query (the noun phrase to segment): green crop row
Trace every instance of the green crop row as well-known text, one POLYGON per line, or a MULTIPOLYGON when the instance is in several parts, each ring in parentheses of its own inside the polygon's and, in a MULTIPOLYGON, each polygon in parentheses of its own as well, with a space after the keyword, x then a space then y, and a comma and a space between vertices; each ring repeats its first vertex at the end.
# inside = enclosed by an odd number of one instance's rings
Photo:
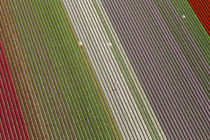
POLYGON ((102 138, 112 139, 115 138, 112 124, 109 120, 109 114, 102 104, 102 100, 99 99, 101 95, 97 90, 92 77, 88 71, 88 69, 84 61, 85 58, 81 54, 77 41, 65 15, 65 12, 59 0, 36 1, 30 0, 31 1, 14 2, 10 2, 14 9, 13 12, 16 16, 15 18, 17 25, 24 47, 24 59, 29 63, 35 82, 32 88, 36 88, 38 92, 32 96, 37 99, 41 110, 40 118, 44 124, 41 124, 47 133, 45 137, 50 138, 60 138, 62 139, 77 136, 75 137, 84 139, 91 138, 103 139, 102 138))
POLYGON ((210 59, 208 54, 208 50, 210 41, 210 37, 206 30, 205 29, 201 22, 198 18, 196 14, 193 10, 191 6, 188 1, 188 0, 179 1, 175 0, 171 0, 171 1, 174 6, 174 7, 180 16, 184 15, 186 16, 186 20, 183 20, 184 23, 190 33, 190 34, 193 38, 203 54, 205 58, 208 63, 209 65, 210 63, 210 59))
MULTIPOLYGON (((192 46, 192 42, 189 39, 186 34, 183 30, 183 28, 179 20, 174 16, 170 16, 174 14, 169 6, 166 2, 167 1, 162 1, 162 2, 155 0, 155 2, 159 10, 167 24, 176 40, 189 63, 196 75, 202 85, 208 96, 209 96, 208 82, 209 80, 208 71, 205 65, 202 61, 200 56, 196 49, 192 46)), ((209 41, 209 37, 198 19, 195 19, 195 15, 193 15, 193 12, 191 8, 190 10, 189 3, 186 2, 188 1, 182 1, 182 4, 177 2, 173 1, 173 4, 176 4, 177 10, 178 12, 179 10, 180 18, 184 15, 186 16, 186 19, 183 19, 185 24, 193 37, 195 39, 196 43, 196 44, 203 54, 203 55, 206 59, 206 60, 209 65, 208 47, 209 41), (181 7, 185 5, 185 8, 181 7)))

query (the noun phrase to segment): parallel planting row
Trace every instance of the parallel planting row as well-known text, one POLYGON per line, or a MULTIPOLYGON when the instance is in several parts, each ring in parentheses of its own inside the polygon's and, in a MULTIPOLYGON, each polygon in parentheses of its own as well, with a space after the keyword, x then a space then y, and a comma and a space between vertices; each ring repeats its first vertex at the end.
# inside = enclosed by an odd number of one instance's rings
POLYGON ((140 87, 135 87, 130 75, 125 67, 125 62, 119 60, 119 51, 118 54, 115 52, 113 46, 116 50, 116 45, 112 37, 107 35, 108 28, 105 29, 105 22, 100 20, 104 20, 98 7, 100 3, 93 1, 94 2, 83 1, 75 3, 74 1, 63 1, 65 7, 68 13, 70 21, 72 22, 74 28, 80 42, 86 49, 92 64, 103 90, 109 105, 118 125, 123 138, 135 138, 149 139, 157 137, 163 137, 163 134, 157 134, 161 129, 156 126, 154 128, 153 123, 155 117, 150 116, 152 110, 148 110, 148 105, 144 103, 146 102, 145 99, 141 99, 142 93, 138 92, 140 87), (131 78, 129 83, 128 78, 131 78), (123 77, 127 74, 127 77, 123 77), (124 70, 123 72, 120 70, 124 70))
POLYGON ((3 46, 1 40, 0 41, 0 76, 1 74, 0 83, 0 103, 1 101, 0 108, 0 139, 28 139, 29 137, 26 126, 21 109, 19 104, 15 87, 12 79, 10 70, 8 64, 5 54, 3 46))
POLYGON ((19 98, 30 137, 42 139, 42 138, 53 139, 51 138, 65 139, 63 138, 72 139, 79 138, 84 139, 91 138, 105 138, 110 139, 119 138, 118 128, 114 127, 115 123, 103 97, 102 93, 99 92, 97 85, 84 60, 86 60, 85 56, 81 55, 81 50, 75 37, 72 29, 66 17, 60 1, 53 0, 55 1, 25 1, 15 2, 1 1, 1 7, 4 11, 1 12, 1 21, 2 29, 6 31, 1 34, 1 38, 4 42, 7 58, 9 62, 13 77, 16 78, 15 83, 19 98))
MULTIPOLYGON (((22 0, 16 1, 0 0, 0 139, 140 139, 144 140, 187 139, 208 139, 209 135, 209 61, 209 26, 206 22, 208 15, 199 11, 204 4, 190 0, 179 1, 175 0, 46 0, 22 0)), ((208 5, 203 11, 209 12, 208 5)))
POLYGON ((188 1, 195 12, 202 23, 206 29, 206 30, 208 33, 209 35, 210 33, 210 27, 209 20, 210 14, 209 16, 210 6, 210 2, 207 0, 188 0, 188 1))
MULTIPOLYGON (((208 136, 208 123, 207 119, 209 114, 208 111, 208 69, 208 65, 204 57, 205 55, 200 53, 200 48, 207 48, 208 44, 197 45, 194 41, 186 27, 182 24, 183 20, 187 20, 191 17, 184 16, 185 12, 178 16, 175 9, 170 1, 160 1, 156 0, 152 1, 125 1, 119 0, 113 1, 101 0, 106 11, 128 57, 151 104, 155 112, 167 138, 171 139, 175 137, 181 139, 185 139, 189 137, 196 139, 202 139, 208 136)), ((208 42, 208 38, 203 37, 201 41, 208 42)))

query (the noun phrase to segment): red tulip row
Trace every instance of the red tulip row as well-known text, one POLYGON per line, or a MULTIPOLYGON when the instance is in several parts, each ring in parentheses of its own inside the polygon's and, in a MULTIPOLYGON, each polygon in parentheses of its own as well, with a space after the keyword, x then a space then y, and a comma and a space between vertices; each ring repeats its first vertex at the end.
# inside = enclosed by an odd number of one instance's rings
POLYGON ((202 23, 206 29, 209 35, 210 33, 210 27, 209 20, 208 20, 210 16, 210 2, 207 1, 209 0, 188 0, 193 9, 202 23))
POLYGON ((0 133, 1 131, 0 139, 18 139, 20 138, 25 139, 29 139, 25 123, 20 106, 18 100, 16 92, 12 79, 11 75, 4 51, 3 46, 0 39, 0 76, 1 74, 0 83, 0 90, 1 88, 0 97, 0 133))

